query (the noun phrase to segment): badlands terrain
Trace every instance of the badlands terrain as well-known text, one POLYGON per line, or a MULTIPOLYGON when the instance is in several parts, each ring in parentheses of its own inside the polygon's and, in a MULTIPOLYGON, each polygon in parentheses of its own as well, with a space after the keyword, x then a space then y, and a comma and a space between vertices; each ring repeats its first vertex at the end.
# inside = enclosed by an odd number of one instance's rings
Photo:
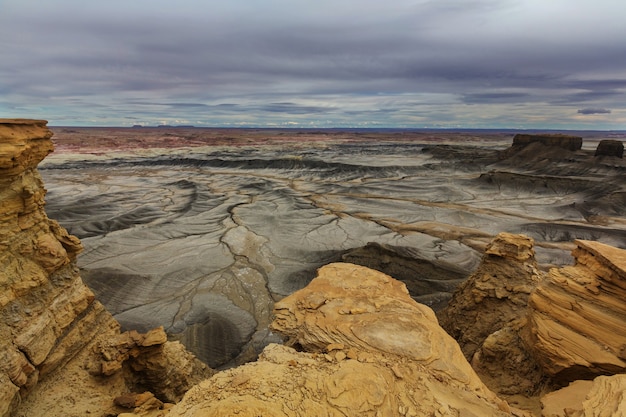
POLYGON ((0 417, 98 417, 320 416, 573 417, 626 415, 626 250, 624 246, 624 184, 623 145, 620 140, 582 141, 581 137, 516 135, 513 139, 491 132, 437 136, 427 133, 240 131, 68 129, 58 136, 56 153, 45 120, 0 119, 0 417), (46 208, 84 239, 83 243, 47 214, 46 208), (190 353, 180 341, 213 366, 226 368, 217 373, 190 353), (95 291, 83 284, 82 273, 95 291))
POLYGON ((486 131, 460 132, 344 131, 166 128, 52 128, 55 150, 39 167, 47 189, 46 212, 82 240, 85 250, 77 260, 83 279, 124 328, 146 331, 162 325, 171 339, 179 340, 214 369, 251 360, 268 344, 279 340, 268 328, 274 303, 309 283, 318 267, 338 260, 375 268, 405 282, 413 298, 439 311, 446 304, 456 286, 476 269, 487 244, 500 232, 521 233, 533 238, 539 268, 571 264, 574 239, 588 239, 626 249, 626 160, 593 154, 602 139, 620 139, 619 134, 584 132, 582 149, 574 150, 537 143, 511 149, 514 133, 486 131))

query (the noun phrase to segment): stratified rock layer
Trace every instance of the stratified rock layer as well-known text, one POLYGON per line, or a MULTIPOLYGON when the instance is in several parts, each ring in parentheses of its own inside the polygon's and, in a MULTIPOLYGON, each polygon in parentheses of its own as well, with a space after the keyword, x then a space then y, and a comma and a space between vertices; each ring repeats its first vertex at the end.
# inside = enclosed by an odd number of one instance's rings
POLYGON ((591 381, 576 381, 567 387, 549 394, 542 398, 542 417, 626 417, 626 374, 611 376, 601 376, 591 381))
MULTIPOLYGON (((45 121, 31 120, 0 119, 0 416, 16 415, 25 416, 45 415, 50 416, 84 415, 92 411, 102 412, 113 407, 112 398, 129 389, 132 383, 141 383, 139 369, 130 370, 128 366, 114 377, 104 380, 87 372, 97 360, 98 345, 119 338, 119 325, 82 282, 76 263, 76 256, 83 249, 79 240, 46 215, 44 208, 45 188, 36 166, 53 148, 45 121), (101 397, 110 398, 109 407, 101 397)), ((146 363, 155 360, 182 366, 159 372, 149 365, 142 367, 162 384, 175 379, 178 385, 169 391, 174 399, 199 379, 197 370, 207 369, 168 343, 163 332, 161 339, 151 342, 149 351, 141 350, 133 357, 146 363), (196 375, 196 379, 180 377, 178 368, 196 375)), ((126 348, 119 346, 108 351, 109 358, 117 355, 126 348)))
POLYGON ((471 360, 474 354, 488 336, 512 321, 524 317, 529 295, 541 279, 534 256, 533 239, 526 236, 500 232, 487 247, 481 263, 475 272, 457 288, 450 303, 438 315, 442 327, 457 340, 467 359, 471 360))
POLYGON ((539 285, 530 297, 529 324, 530 328, 528 344, 548 374, 564 382, 605 374, 622 373, 626 371, 626 270, 626 250, 615 248, 598 242, 578 240, 573 254, 577 265, 551 270, 546 280, 539 285))
POLYGON ((527 305, 529 295, 542 278, 534 256, 533 239, 523 235, 500 233, 487 247, 481 263, 475 272, 457 288, 448 306, 438 314, 442 327, 458 341, 466 357, 483 381, 493 390, 502 396, 515 395, 532 396, 541 388, 544 378, 543 373, 526 348, 520 335, 520 329, 524 328, 527 305))
POLYGON ((582 137, 560 134, 516 134, 513 139, 513 147, 522 147, 532 143, 541 143, 546 146, 555 146, 572 151, 580 150, 582 146, 582 137))
POLYGON ((230 415, 249 416, 420 416, 425 415, 504 416, 511 415, 509 407, 485 387, 464 358, 458 346, 439 326, 431 309, 412 300, 403 284, 380 272, 352 264, 334 264, 320 268, 318 275, 307 287, 276 303, 272 329, 287 337, 287 344, 304 351, 298 351, 290 347, 272 344, 266 348, 258 361, 220 373, 190 390, 170 413, 171 417, 201 417, 230 415))
POLYGON ((53 148, 45 121, 0 119, 0 317, 2 321, 0 332, 0 415, 7 415, 20 403, 21 397, 34 387, 38 380, 62 364, 85 344, 78 341, 83 336, 92 337, 97 331, 95 326, 85 326, 81 318, 88 317, 95 323, 102 324, 101 310, 94 303, 94 295, 81 283, 74 260, 82 248, 77 238, 71 236, 55 222, 48 219, 44 210, 44 187, 36 166, 53 148))

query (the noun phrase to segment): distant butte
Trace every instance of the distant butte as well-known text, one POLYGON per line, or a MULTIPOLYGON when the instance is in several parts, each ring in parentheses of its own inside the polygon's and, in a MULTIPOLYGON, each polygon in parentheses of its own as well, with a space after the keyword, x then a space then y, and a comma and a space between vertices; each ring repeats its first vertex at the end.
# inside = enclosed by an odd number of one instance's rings
POLYGON ((535 142, 543 143, 546 146, 557 146, 572 151, 576 151, 581 149, 583 140, 582 137, 560 134, 516 134, 513 139, 513 147, 522 147, 535 142))

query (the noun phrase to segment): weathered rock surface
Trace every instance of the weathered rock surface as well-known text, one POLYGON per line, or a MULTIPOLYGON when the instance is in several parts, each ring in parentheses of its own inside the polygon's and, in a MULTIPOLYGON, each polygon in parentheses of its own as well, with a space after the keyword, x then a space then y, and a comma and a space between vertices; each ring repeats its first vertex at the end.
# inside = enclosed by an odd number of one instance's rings
POLYGON ((488 387, 514 404, 518 401, 522 401, 521 407, 534 408, 524 399, 535 396, 543 387, 545 378, 541 369, 523 343, 520 332, 526 325, 525 317, 529 295, 542 278, 534 256, 533 239, 523 235, 501 233, 487 246, 482 262, 474 273, 457 288, 448 306, 438 313, 442 327, 458 341, 466 357, 482 380, 488 387))
POLYGON ((439 326, 431 309, 412 300, 403 284, 378 271, 347 263, 322 266, 317 276, 307 287, 276 303, 272 329, 286 336, 288 345, 298 348, 272 344, 265 349, 258 361, 219 373, 190 390, 170 412, 170 417, 201 417, 230 415, 253 416, 420 416, 424 415, 497 416, 513 415, 508 405, 485 387, 464 358, 458 346, 439 326))
MULTIPOLYGON (((474 369, 486 385, 514 405, 537 411, 537 396, 577 379, 590 379, 598 375, 624 373, 626 338, 625 327, 626 251, 594 241, 576 241, 577 248, 571 252, 577 264, 560 268, 553 268, 547 273, 539 271, 533 258, 533 240, 524 236, 502 233, 490 244, 481 264, 468 280, 459 286, 448 306, 439 313, 442 325, 458 340, 474 369)), ((562 396, 547 396, 543 404, 555 415, 580 415, 576 414, 563 414, 562 396)), ((620 393, 607 394, 607 402, 620 401, 620 393)), ((613 408, 608 408, 596 415, 611 415, 613 408)), ((573 386, 580 388, 582 381, 573 386)), ((568 392, 576 392, 573 387, 568 392)))
MULTIPOLYGON (((45 121, 0 119, 0 416, 56 416, 85 415, 89 409, 101 411, 113 407, 112 398, 129 389, 133 379, 139 380, 141 374, 128 369, 116 376, 105 379, 91 375, 87 370, 97 359, 96 349, 102 342, 119 338, 119 325, 82 282, 76 263, 76 256, 83 249, 79 240, 70 234, 55 221, 48 219, 44 207, 45 190, 36 166, 53 148, 45 121), (103 398, 109 398, 109 408, 103 402, 103 398)), ((188 365, 180 372, 199 371, 176 383, 173 388, 178 396, 196 381, 204 366, 165 340, 164 333, 151 353, 139 352, 135 359, 149 363, 155 359, 164 364, 174 361, 188 365)), ((179 379, 178 369, 153 371, 161 366, 146 364, 145 368, 164 382, 179 379), (163 378, 169 372, 169 378, 163 378)), ((112 348, 107 355, 117 352, 112 348)))
POLYGON ((468 277, 469 273, 468 269, 441 259, 429 259, 421 255, 419 248, 407 247, 400 247, 372 242, 365 246, 347 251, 341 257, 342 262, 357 264, 385 273, 404 283, 412 297, 417 301, 428 306, 437 311, 447 305, 452 293, 457 286, 468 277))
POLYGON ((591 381, 575 381, 567 387, 544 396, 541 401, 543 406, 542 417, 626 417, 626 373, 612 376, 600 376, 591 381))
POLYGON ((537 287, 529 299, 529 325, 528 344, 547 373, 557 380, 567 382, 579 379, 587 379, 596 375, 622 373, 626 372, 626 302, 626 250, 612 247, 598 242, 577 240, 573 253, 577 265, 556 269, 551 269, 546 280, 537 287))
POLYGON ((616 140, 601 140, 598 145, 595 152, 595 156, 612 156, 616 157, 621 158, 623 157, 624 149, 624 145, 622 141, 616 140))
POLYGON ((486 338, 509 323, 525 316, 529 295, 541 279, 534 255, 533 239, 526 236, 500 232, 487 247, 481 263, 475 272, 457 288, 449 304, 438 315, 442 327, 457 340, 466 358, 470 361, 486 338))

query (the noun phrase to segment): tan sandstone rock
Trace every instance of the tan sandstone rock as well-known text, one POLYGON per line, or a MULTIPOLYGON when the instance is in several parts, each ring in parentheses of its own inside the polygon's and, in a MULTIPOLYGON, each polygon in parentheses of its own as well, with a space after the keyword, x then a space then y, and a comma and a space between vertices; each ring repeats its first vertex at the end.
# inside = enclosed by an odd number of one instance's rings
POLYGON ((596 375, 622 373, 626 371, 626 278, 626 250, 615 248, 598 242, 577 240, 577 247, 573 252, 577 265, 550 270, 549 277, 536 288, 529 300, 529 328, 527 343, 547 373, 563 383, 579 379, 588 379, 596 375))
POLYGON ((83 283, 76 265, 76 256, 83 250, 79 240, 46 215, 43 182, 36 168, 38 163, 52 151, 51 133, 44 120, 0 119, 0 416, 83 416, 88 414, 103 415, 115 413, 114 397, 137 386, 154 384, 162 395, 177 398, 194 383, 211 374, 178 344, 167 342, 164 334, 151 332, 141 339, 139 353, 133 357, 137 370, 129 366, 117 375, 107 378, 92 375, 87 371, 98 363, 97 347, 106 341, 121 337, 119 325, 83 283))
POLYGON ((500 233, 488 245, 481 263, 475 272, 457 288, 448 306, 439 313, 441 324, 458 342, 473 368, 488 387, 511 403, 525 409, 537 410, 539 406, 537 395, 545 386, 546 379, 540 367, 526 347, 520 334, 526 325, 527 302, 531 292, 542 279, 542 273, 538 270, 534 255, 533 240, 528 236, 500 233))
POLYGON ((612 376, 601 376, 591 381, 575 381, 567 387, 546 395, 541 400, 543 408, 542 417, 626 417, 626 373, 612 376))
POLYGON ((318 275, 307 287, 276 303, 272 329, 284 335, 289 346, 271 344, 265 349, 258 361, 219 373, 190 390, 170 412, 170 417, 247 416, 476 416, 504 416, 513 415, 507 403, 499 399, 482 384, 463 356, 458 346, 438 325, 432 310, 413 301, 403 284, 380 272, 356 265, 335 263, 320 268, 318 275))
POLYGON ((514 320, 524 318, 529 295, 542 278, 534 257, 533 240, 526 236, 500 232, 487 247, 481 263, 475 272, 457 288, 447 307, 442 310, 438 315, 442 327, 457 340, 467 359, 471 360, 474 355, 488 336, 501 329, 514 320))

